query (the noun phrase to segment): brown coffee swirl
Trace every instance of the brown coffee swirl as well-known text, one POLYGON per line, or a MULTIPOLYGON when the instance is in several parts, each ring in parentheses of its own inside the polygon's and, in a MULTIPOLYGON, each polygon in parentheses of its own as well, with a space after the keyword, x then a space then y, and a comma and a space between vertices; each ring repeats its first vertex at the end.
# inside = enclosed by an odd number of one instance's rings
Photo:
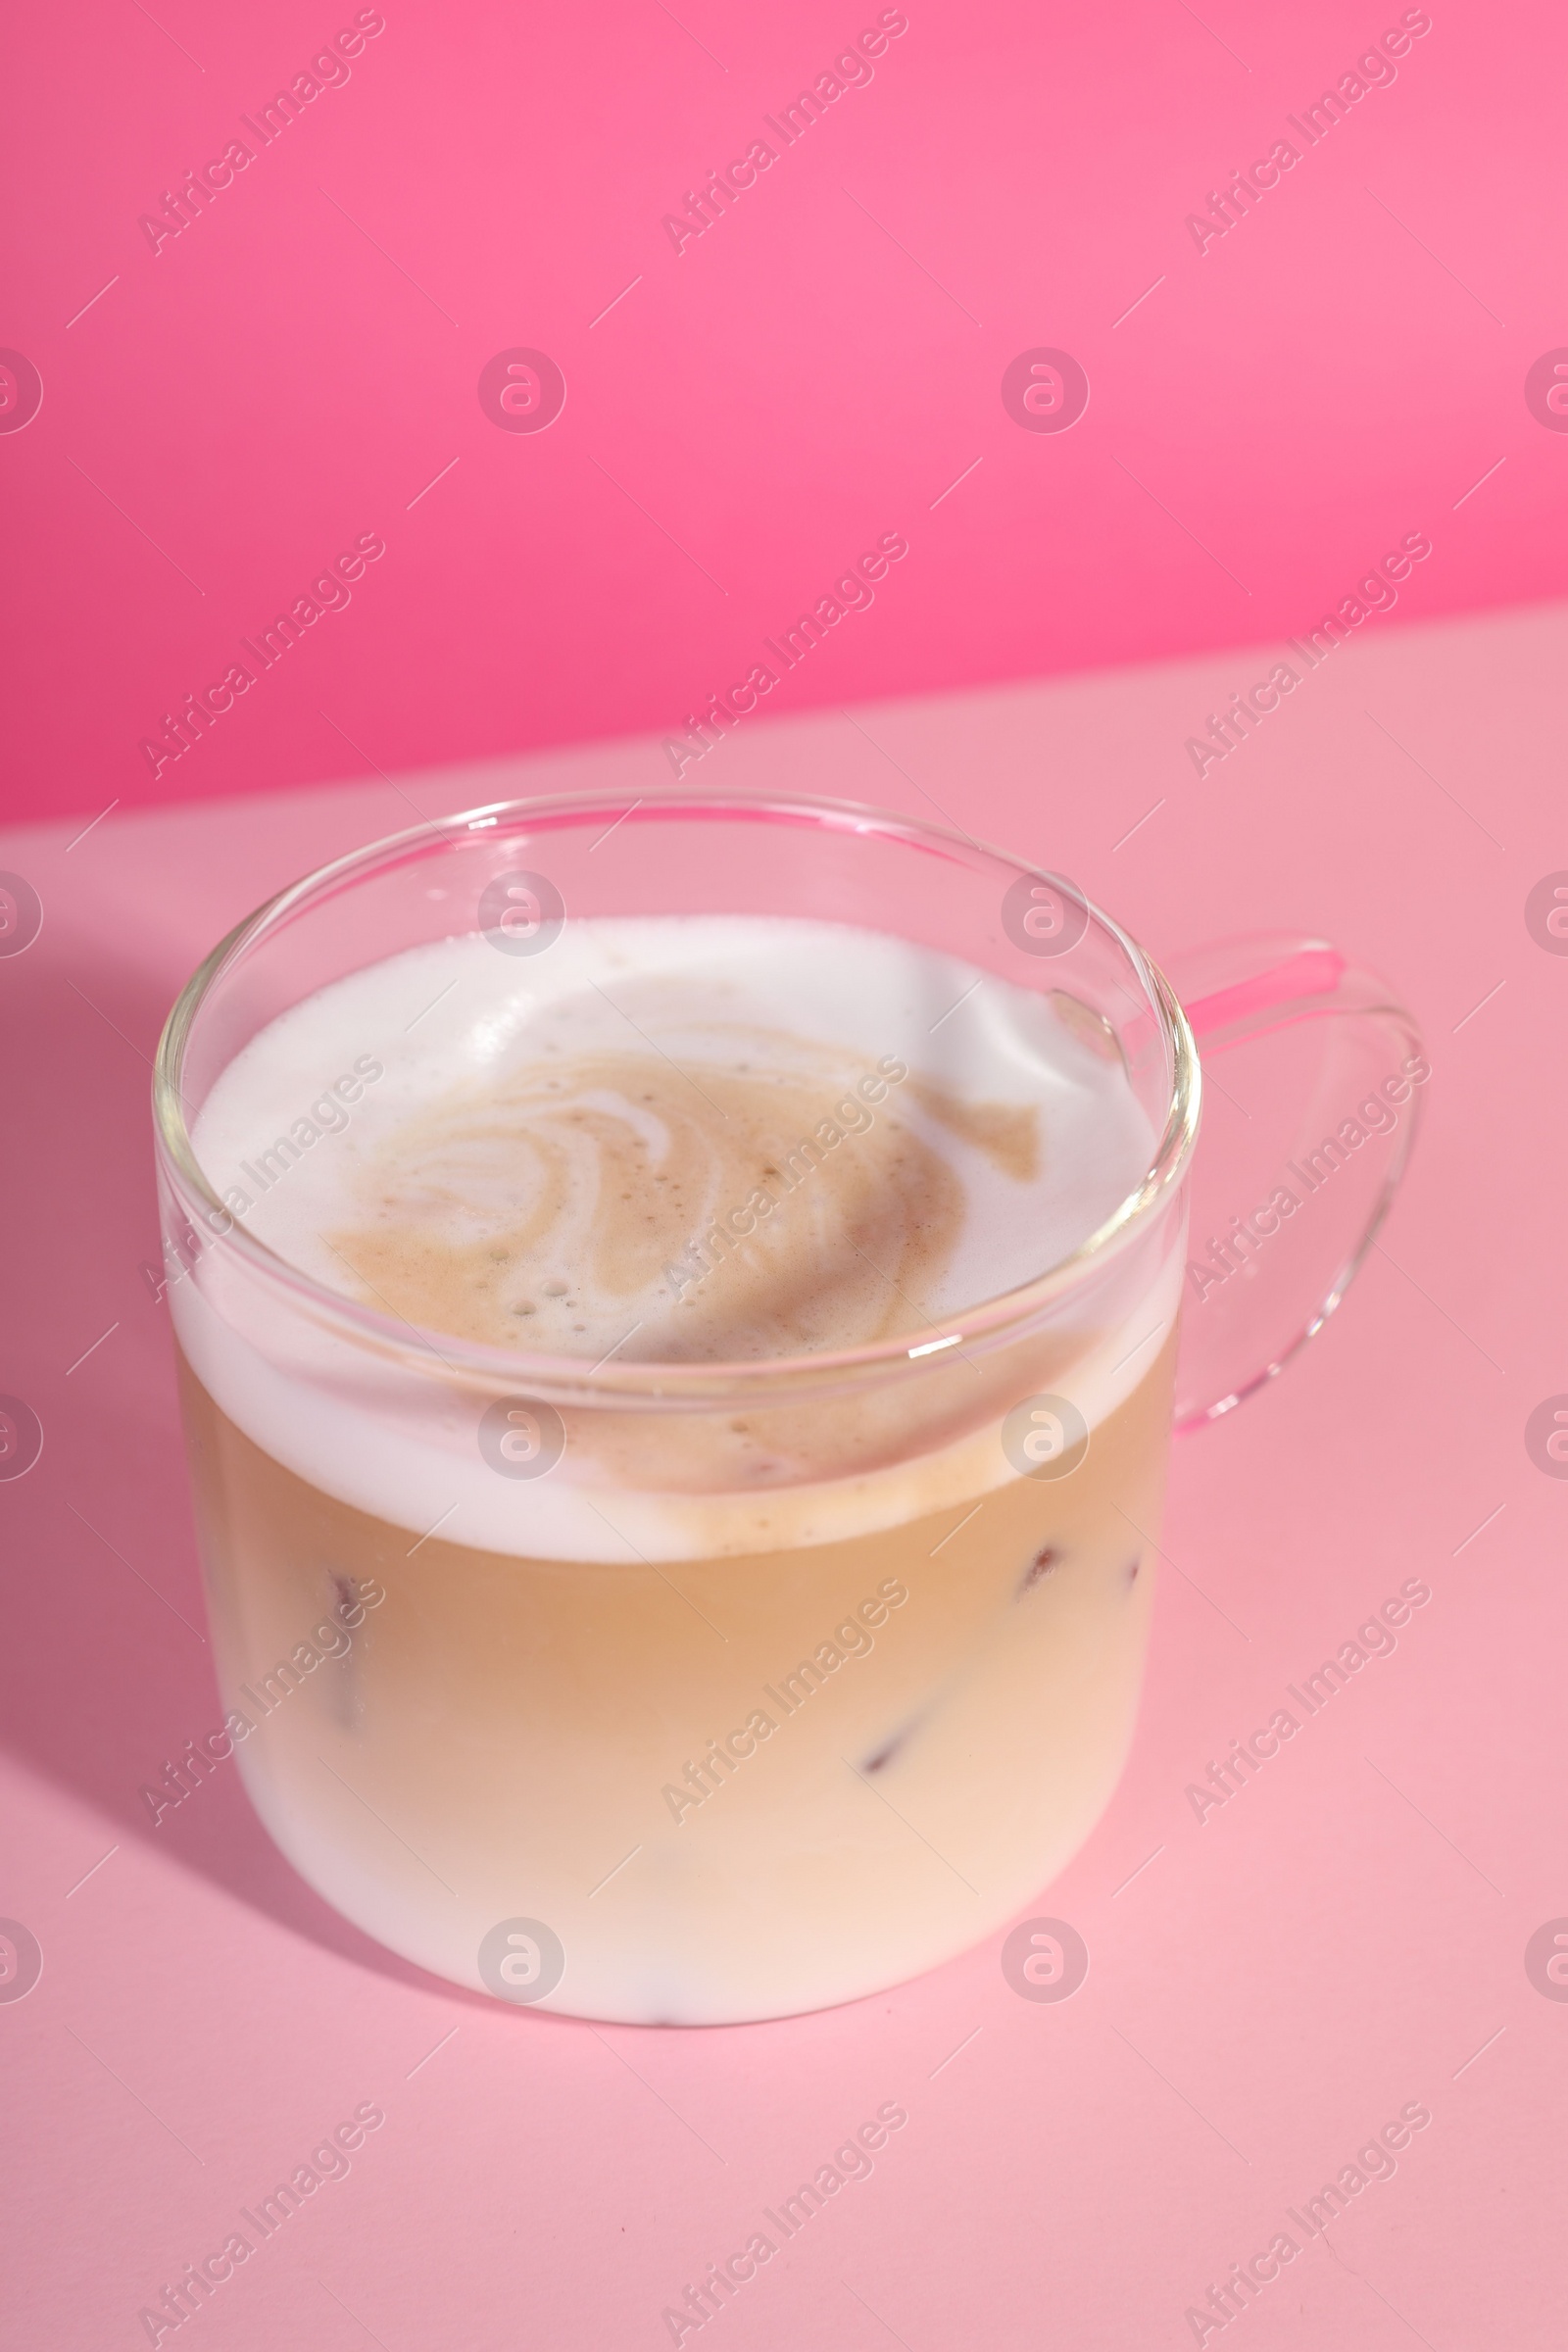
POLYGON ((491 1346, 597 1357, 610 1348, 641 1360, 736 1360, 856 1346, 927 1321, 926 1293, 949 1264, 966 1219, 963 1185, 941 1145, 949 1137, 980 1150, 1002 1173, 1028 1178, 1039 1160, 1036 1109, 959 1102, 890 1056, 871 1066, 784 1033, 714 1026, 706 1055, 674 1058, 656 1046, 548 1054, 453 1087, 382 1138, 355 1183, 357 1216, 327 1237, 365 1297, 419 1326, 491 1346))

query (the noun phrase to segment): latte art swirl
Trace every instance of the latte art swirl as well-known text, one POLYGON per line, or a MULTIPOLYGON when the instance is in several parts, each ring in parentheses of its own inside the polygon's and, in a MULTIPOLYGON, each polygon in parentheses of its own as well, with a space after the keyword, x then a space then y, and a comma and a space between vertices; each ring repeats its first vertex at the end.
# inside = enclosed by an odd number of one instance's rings
POLYGON ((710 1039, 703 1058, 631 1049, 527 1060, 500 1077, 461 1083, 388 1135, 358 1179, 358 1217, 328 1238, 365 1292, 416 1324, 486 1344, 596 1357, 619 1339, 629 1358, 731 1360, 858 1345, 928 1321, 927 1291, 947 1267, 965 1216, 962 1187, 932 1134, 989 1125, 991 1148, 1029 1156, 1036 1114, 979 1105, 980 1117, 926 1084, 906 1089, 907 1067, 894 1055, 858 1070, 831 1049, 775 1031, 710 1039))
POLYGON ((1102 1026, 1063 997, 1037 993, 896 938, 804 918, 706 916, 569 918, 545 951, 521 963, 476 934, 430 942, 343 978, 278 1018, 224 1070, 199 1119, 199 1147, 226 1207, 280 1254, 332 1289, 419 1331, 536 1357, 728 1363, 851 1349, 929 1328, 1028 1281, 1093 1233, 1146 1167, 1151 1136, 1102 1026))

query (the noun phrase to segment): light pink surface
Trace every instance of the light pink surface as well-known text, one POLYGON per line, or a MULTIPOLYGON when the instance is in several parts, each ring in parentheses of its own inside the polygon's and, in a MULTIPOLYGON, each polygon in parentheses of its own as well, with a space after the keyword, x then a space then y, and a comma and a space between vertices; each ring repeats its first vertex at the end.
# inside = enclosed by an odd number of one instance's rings
MULTIPOLYGON (((275 1856, 228 1771, 151 1830, 136 1789, 217 1716, 172 1396, 168 1325, 136 1268, 156 1256, 145 1060, 178 981, 223 927, 302 867, 403 822, 408 804, 379 782, 173 813, 6 836, 0 857, 43 895, 43 933, 0 971, 8 1046, 13 1304, 0 1384, 32 1401, 47 1434, 37 1468, 0 1493, 8 1577, 1 1907, 41 1940, 44 1976, 0 2021, 11 2340, 56 2352, 145 2343, 136 2316, 366 2100, 387 2121, 190 2324, 216 2352, 540 2346, 617 2352, 670 2341, 660 2315, 888 2100, 908 2110, 868 2180, 847 2186, 697 2339, 763 2351, 1190 2345, 1187 2311, 1411 2102, 1433 2121, 1223 2335, 1272 2352, 1559 2344, 1567 2011, 1526 1980, 1526 1938, 1568 1908, 1562 1841, 1562 1533, 1568 1494, 1526 1455, 1526 1415, 1568 1384, 1560 1328, 1563 1001, 1568 965, 1526 931, 1526 893, 1567 861, 1557 700, 1568 615, 1548 609, 1378 637, 1341 651, 1199 789, 1183 760, 1194 718, 1254 673, 1254 657, 754 727, 725 750, 729 777, 931 808, 1075 875, 1159 953, 1239 927, 1320 928, 1402 987, 1431 1042, 1426 1132, 1403 1199, 1346 1309, 1278 1385, 1177 1450, 1147 1706, 1126 1781, 1088 1847, 1035 1908, 1072 1922, 1091 1948, 1088 1982, 1060 2007, 1017 1999, 991 1944, 884 1998, 783 2025, 704 2032, 603 2030, 483 2003, 416 1975, 333 1919, 275 1856), (1244 1791, 1200 1824, 1184 1791, 1410 1577, 1433 1598, 1244 1791)), ((659 775, 657 742, 403 782, 421 805, 659 775)))
POLYGON ((1526 408, 1527 371, 1568 339, 1558 261, 1568 227, 1560 109, 1568 37, 1560 9, 1471 0, 1320 0, 1310 10, 1137 0, 1111 10, 910 0, 906 27, 791 147, 765 124, 885 13, 873 0, 802 0, 783 10, 621 0, 589 12, 387 0, 382 29, 269 146, 244 126, 364 10, 305 0, 255 10, 89 5, 24 13, 12 48, 13 259, 0 335, 42 374, 43 406, 24 431, 0 434, 0 495, 9 509, 5 630, 27 687, 8 717, 7 767, 24 812, 199 798, 683 724, 889 530, 911 554, 771 692, 779 712, 1295 634, 1337 606, 1406 532, 1426 531, 1435 552, 1400 590, 1399 619, 1563 594, 1566 436, 1526 408), (183 757, 153 768, 140 747, 366 532, 387 552, 183 757), (543 349, 565 374, 565 408, 545 432, 504 432, 479 406, 480 370, 514 347, 543 349), (1066 350, 1088 373, 1089 408, 1067 432, 1026 430, 1002 402, 1004 371, 1038 347, 1066 350), (680 252, 663 225, 698 181, 762 137, 779 161, 680 252), (1222 236, 1194 237, 1214 191, 1284 140, 1301 156, 1222 236), (238 137, 256 156, 177 235, 158 228, 165 193, 238 137), (1314 145, 1289 121, 1350 76, 1364 92, 1314 145), (1408 18, 1429 24, 1370 87, 1354 65, 1408 18))

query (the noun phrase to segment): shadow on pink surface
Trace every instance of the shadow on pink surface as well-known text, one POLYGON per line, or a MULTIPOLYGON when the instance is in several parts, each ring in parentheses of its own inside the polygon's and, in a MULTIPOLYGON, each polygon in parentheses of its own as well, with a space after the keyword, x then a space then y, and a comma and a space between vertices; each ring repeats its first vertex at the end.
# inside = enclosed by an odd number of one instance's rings
POLYGON ((216 1766, 175 1802, 165 1777, 187 1745, 223 1723, 212 1665, 174 1383, 172 1329, 162 1300, 148 1104, 151 1056, 173 992, 127 954, 74 940, 57 926, 8 974, 9 1213, 14 1233, 35 1237, 14 1286, 12 1374, 43 1429, 42 1454, 10 1493, 9 1639, 0 1672, 0 1745, 102 1816, 110 1839, 136 1838, 325 1948, 410 1985, 435 1983, 338 1917, 286 1863, 252 1809, 231 1760, 216 1766))

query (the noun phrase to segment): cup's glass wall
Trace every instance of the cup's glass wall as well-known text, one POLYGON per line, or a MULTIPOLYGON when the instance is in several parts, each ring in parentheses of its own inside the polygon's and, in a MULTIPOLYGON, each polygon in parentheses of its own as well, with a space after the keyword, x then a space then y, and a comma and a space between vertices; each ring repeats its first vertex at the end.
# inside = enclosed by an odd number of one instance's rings
POLYGON ((1183 1179, 1198 1113, 1191 1039, 1167 989, 1135 947, 1065 885, 935 829, 822 805, 703 802, 671 795, 638 804, 514 804, 381 844, 287 893, 217 951, 174 1010, 160 1060, 158 1106, 166 1250, 218 1664, 232 1745, 257 1810, 292 1863, 337 1908, 411 1960, 502 1996, 596 2017, 691 2023, 784 2014, 873 1991, 968 1945, 1031 1898, 1081 1843, 1114 1787, 1134 1722, 1154 1578, 1182 1263, 1183 1179), (785 1362, 585 1362, 452 1341, 324 1290, 270 1253, 198 1166, 189 1134, 218 1076, 270 1021, 334 980, 420 943, 481 931, 524 969, 564 920, 649 912, 808 916, 907 939, 1043 996, 1092 1052, 1119 1060, 1154 1139, 1145 1179, 1070 1259, 927 1332, 785 1362))

